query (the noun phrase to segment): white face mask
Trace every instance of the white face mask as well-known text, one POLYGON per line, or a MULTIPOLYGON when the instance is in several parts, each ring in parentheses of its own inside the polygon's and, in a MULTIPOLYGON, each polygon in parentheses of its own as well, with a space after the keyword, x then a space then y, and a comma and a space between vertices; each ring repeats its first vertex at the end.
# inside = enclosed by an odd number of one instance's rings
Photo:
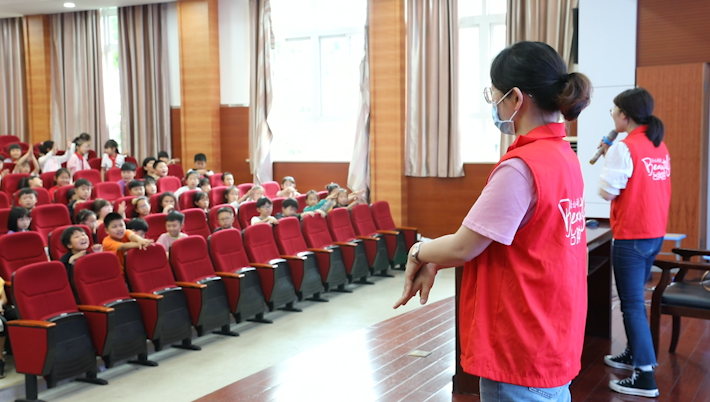
POLYGON ((511 116, 508 120, 501 120, 498 114, 497 105, 503 101, 512 91, 514 89, 510 89, 499 101, 492 104, 492 117, 494 123, 502 133, 510 135, 515 135, 515 132, 513 119, 519 110, 518 108, 511 116))

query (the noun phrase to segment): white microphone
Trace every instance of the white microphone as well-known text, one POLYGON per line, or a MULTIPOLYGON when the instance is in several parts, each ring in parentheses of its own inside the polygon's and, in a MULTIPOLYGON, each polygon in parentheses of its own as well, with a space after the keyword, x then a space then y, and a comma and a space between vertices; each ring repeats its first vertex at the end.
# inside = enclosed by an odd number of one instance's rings
MULTIPOLYGON (((599 147, 597 151, 594 155, 590 160, 590 164, 594 166, 595 163, 600 157, 604 153, 604 149, 603 145, 599 147)), ((612 129, 606 137, 608 141, 613 142, 617 136, 619 134, 615 131, 613 130, 612 129)))

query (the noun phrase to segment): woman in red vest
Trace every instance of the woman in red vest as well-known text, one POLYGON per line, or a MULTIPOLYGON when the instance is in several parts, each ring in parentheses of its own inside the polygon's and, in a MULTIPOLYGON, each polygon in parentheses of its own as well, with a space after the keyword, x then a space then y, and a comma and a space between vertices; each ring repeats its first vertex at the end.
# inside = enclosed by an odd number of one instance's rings
POLYGON ((605 356, 605 362, 610 366, 634 371, 632 376, 623 380, 610 382, 610 388, 621 393, 649 397, 659 396, 654 376, 654 368, 657 364, 644 302, 644 286, 654 260, 661 249, 666 229, 671 195, 670 162, 668 150, 663 142, 664 126, 660 119, 652 115, 654 104, 653 98, 645 89, 636 88, 620 93, 614 100, 615 107, 610 111, 615 124, 615 131, 628 133, 627 138, 611 146, 606 152, 605 165, 600 178, 600 195, 611 203, 611 224, 614 237, 612 258, 617 289, 619 294, 628 343, 626 351, 616 356, 605 356))
POLYGON ((487 184, 457 232, 425 243, 416 243, 409 252, 403 294, 394 307, 402 305, 419 292, 421 304, 425 304, 438 269, 464 265, 459 314, 462 368, 468 373, 481 377, 481 401, 570 401, 569 383, 580 371, 587 304, 587 265, 583 181, 579 160, 566 140, 565 124, 560 122, 560 116, 573 121, 590 102, 591 82, 581 73, 568 73, 565 61, 549 45, 538 42, 521 42, 503 50, 494 60, 490 71, 492 86, 484 91, 485 100, 491 104, 493 121, 503 133, 518 136, 490 175, 487 184))

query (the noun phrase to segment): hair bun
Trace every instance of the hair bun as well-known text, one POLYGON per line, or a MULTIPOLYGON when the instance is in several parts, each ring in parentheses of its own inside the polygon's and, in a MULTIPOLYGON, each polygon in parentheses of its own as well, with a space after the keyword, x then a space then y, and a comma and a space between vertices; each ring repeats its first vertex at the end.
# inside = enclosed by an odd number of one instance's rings
POLYGON ((586 75, 574 72, 572 73, 563 75, 567 82, 564 86, 557 100, 557 104, 558 108, 566 120, 570 121, 576 119, 584 108, 588 106, 591 98, 592 86, 590 81, 586 75))

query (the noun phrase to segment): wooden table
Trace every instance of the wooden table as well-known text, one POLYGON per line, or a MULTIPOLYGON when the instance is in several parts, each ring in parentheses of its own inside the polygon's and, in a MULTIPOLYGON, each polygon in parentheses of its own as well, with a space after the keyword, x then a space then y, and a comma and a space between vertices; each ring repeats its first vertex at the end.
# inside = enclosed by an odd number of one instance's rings
MULTIPOLYGON (((593 229, 587 228, 586 232, 589 257, 588 268, 588 307, 585 336, 607 339, 611 339, 611 306, 612 288, 611 247, 612 233, 608 223, 602 223, 599 227, 593 229)), ((458 333, 459 327, 459 298, 463 271, 463 267, 456 267, 456 274, 456 372, 453 378, 453 393, 479 395, 479 377, 464 372, 460 363, 460 338, 458 333)))

